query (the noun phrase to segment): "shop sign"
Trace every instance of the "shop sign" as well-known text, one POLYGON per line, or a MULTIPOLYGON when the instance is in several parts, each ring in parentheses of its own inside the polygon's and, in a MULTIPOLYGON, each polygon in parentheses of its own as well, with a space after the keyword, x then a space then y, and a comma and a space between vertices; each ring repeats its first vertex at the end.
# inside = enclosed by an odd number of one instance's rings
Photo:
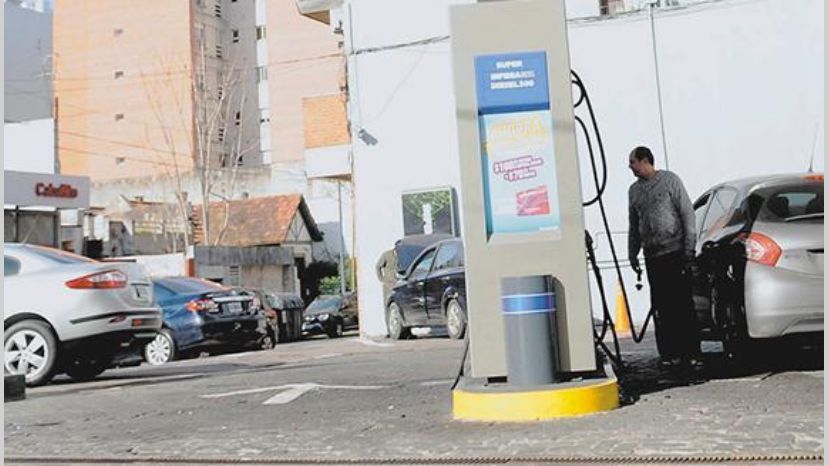
POLYGON ((76 198, 78 195, 78 190, 71 185, 67 184, 61 184, 57 187, 51 183, 46 183, 40 182, 35 185, 35 195, 45 197, 70 198, 76 198))

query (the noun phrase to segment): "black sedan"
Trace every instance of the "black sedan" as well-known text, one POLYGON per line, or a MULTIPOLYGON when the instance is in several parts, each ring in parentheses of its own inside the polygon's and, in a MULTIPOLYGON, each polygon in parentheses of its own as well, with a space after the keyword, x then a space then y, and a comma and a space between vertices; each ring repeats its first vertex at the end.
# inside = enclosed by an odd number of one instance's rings
POLYGON ((389 337, 393 339, 402 339, 410 336, 410 327, 432 327, 445 326, 451 339, 459 339, 464 336, 467 324, 463 243, 458 239, 449 239, 434 244, 423 250, 404 274, 394 288, 386 305, 386 320, 389 337))
POLYGON ((345 295, 320 295, 305 309, 302 330, 303 335, 327 334, 331 339, 342 336, 345 330, 357 328, 358 324, 358 310, 356 296, 353 292, 345 295))

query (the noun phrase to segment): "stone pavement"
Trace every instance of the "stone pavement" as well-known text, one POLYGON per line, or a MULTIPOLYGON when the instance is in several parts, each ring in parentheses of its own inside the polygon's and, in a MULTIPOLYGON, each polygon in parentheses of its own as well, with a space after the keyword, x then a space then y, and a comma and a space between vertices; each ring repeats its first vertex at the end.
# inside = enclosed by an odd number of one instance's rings
POLYGON ((369 463, 372 459, 397 464, 443 460, 456 465, 474 461, 479 464, 534 463, 520 459, 567 459, 608 464, 635 459, 660 464, 676 457, 727 457, 767 455, 823 455, 823 360, 821 351, 777 347, 757 351, 756 362, 731 368, 712 356, 703 370, 689 374, 663 370, 658 365, 652 337, 639 346, 628 339, 621 341, 627 368, 621 375, 625 403, 619 410, 582 417, 531 423, 481 423, 452 421, 450 388, 463 348, 460 342, 428 337, 410 341, 366 343, 354 338, 335 340, 320 339, 284 345, 272 351, 237 354, 179 362, 160 368, 139 367, 108 372, 101 380, 85 384, 60 382, 30 391, 28 400, 5 404, 5 458, 61 457, 65 459, 96 458, 135 462, 155 458, 191 458, 195 462, 257 460, 369 463), (320 385, 283 404, 267 404, 276 394, 285 399, 286 387, 311 383, 320 385))

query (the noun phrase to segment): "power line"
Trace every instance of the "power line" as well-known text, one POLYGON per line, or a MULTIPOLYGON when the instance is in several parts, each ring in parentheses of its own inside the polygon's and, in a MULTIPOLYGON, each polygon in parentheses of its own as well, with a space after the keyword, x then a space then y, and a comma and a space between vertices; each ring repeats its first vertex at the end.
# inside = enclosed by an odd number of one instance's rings
MULTIPOLYGON (((343 58, 344 54, 340 52, 325 54, 314 56, 272 61, 263 66, 276 67, 286 65, 294 65, 299 63, 314 62, 332 58, 343 58)), ((154 77, 168 77, 186 75, 190 75, 198 71, 188 66, 184 69, 175 71, 168 71, 149 73, 143 73, 136 75, 126 75, 116 79, 142 79, 154 77)), ((66 77, 55 76, 51 82, 107 81, 111 81, 115 79, 113 75, 109 75, 66 77)), ((252 66, 232 67, 223 69, 223 71, 254 71, 262 65, 250 65, 252 66)), ((8 79, 7 82, 26 82, 32 80, 20 79, 8 79)))
POLYGON ((163 149, 150 146, 103 138, 75 132, 59 130, 58 133, 61 134, 85 139, 104 142, 132 148, 142 149, 177 157, 184 157, 189 159, 193 158, 191 154, 184 153, 172 150, 168 148, 163 149))

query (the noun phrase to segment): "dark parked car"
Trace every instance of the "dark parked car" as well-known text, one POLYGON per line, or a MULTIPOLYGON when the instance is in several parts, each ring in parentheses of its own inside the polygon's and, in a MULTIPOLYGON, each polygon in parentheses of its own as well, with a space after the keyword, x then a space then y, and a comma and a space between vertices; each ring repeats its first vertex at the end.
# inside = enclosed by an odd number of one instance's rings
POLYGON ((466 330, 467 322, 465 294, 465 277, 463 243, 458 239, 449 239, 430 245, 419 254, 394 288, 386 305, 386 319, 389 338, 400 339, 410 336, 410 327, 427 326, 446 326, 449 336, 454 339, 462 338, 466 330))
POLYGON ((185 353, 198 349, 208 349, 214 347, 246 347, 260 345, 263 337, 267 334, 267 325, 265 317, 253 303, 253 296, 242 291, 227 288, 215 283, 196 278, 185 277, 154 279, 153 287, 157 303, 163 309, 163 326, 154 340, 146 345, 144 349, 145 360, 152 365, 161 365, 173 360, 185 353))
POLYGON ((341 337, 346 329, 358 328, 358 310, 356 294, 352 292, 345 295, 320 295, 304 310, 304 322, 302 326, 303 334, 312 335, 325 333, 331 338, 341 337))
POLYGON ((717 185, 700 196, 694 204, 697 227, 697 253, 694 277, 694 299, 702 338, 722 339, 727 352, 732 355, 739 353, 743 343, 753 339, 809 334, 822 337, 824 327, 823 272, 824 250, 824 225, 823 174, 807 174, 803 175, 784 175, 738 180, 717 185))

